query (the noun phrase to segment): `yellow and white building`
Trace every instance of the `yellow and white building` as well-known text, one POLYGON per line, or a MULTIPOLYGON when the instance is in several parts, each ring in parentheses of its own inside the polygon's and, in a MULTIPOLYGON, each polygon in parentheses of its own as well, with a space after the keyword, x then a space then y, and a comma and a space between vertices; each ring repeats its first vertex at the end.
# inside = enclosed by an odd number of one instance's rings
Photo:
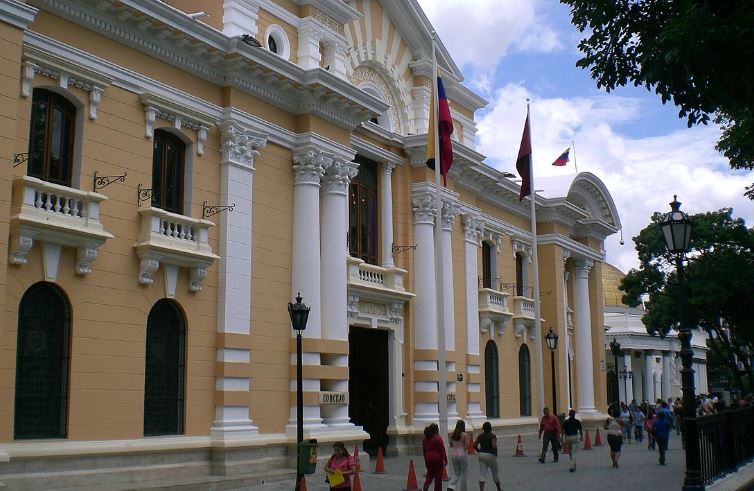
POLYGON ((536 200, 542 326, 561 335, 555 361, 557 401, 553 401, 550 376, 544 376, 544 401, 537 401, 534 373, 551 374, 548 348, 535 345, 529 201, 518 202, 519 186, 486 164, 475 148, 475 112, 487 103, 463 85, 461 72, 440 43, 438 59, 454 119, 454 164, 442 196, 443 311, 447 366, 439 367, 433 235, 435 216, 433 176, 424 164, 431 84, 431 25, 414 0, 0 0, 0 453, 0 489, 32 489, 177 479, 290 476, 296 427, 295 341, 285 306, 299 291, 312 310, 303 339, 305 437, 344 441, 392 452, 410 452, 427 422, 438 420, 438 384, 447 384, 449 419, 463 418, 474 428, 489 419, 501 434, 535 425, 540 405, 575 406, 586 419, 606 410, 602 280, 603 240, 621 227, 617 212, 605 184, 588 172, 551 183, 536 200))

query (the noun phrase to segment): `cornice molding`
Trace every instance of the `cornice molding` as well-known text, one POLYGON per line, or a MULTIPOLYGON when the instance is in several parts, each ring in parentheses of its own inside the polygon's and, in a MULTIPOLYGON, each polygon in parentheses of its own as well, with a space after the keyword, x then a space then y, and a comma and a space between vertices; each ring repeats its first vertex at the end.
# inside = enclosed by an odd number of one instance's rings
POLYGON ((354 135, 351 135, 351 145, 356 151, 358 153, 378 162, 399 165, 405 165, 406 159, 369 142, 354 135))
POLYGON ((575 240, 560 234, 542 234, 537 236, 538 245, 556 245, 569 252, 574 260, 581 259, 591 260, 597 262, 605 262, 605 251, 597 251, 575 240))
POLYGON ((319 10, 332 17, 343 24, 361 17, 361 14, 355 9, 343 1, 319 0, 292 0, 297 4, 301 6, 306 5, 310 5, 319 10))
POLYGON ((94 6, 81 0, 33 0, 38 6, 64 18, 119 42, 123 43, 221 86, 231 85, 295 114, 311 114, 350 130, 365 121, 386 111, 389 106, 321 68, 307 71, 267 50, 248 46, 237 38, 230 38, 219 31, 192 19, 182 12, 161 2, 141 0, 99 0, 94 6))
POLYGON ((38 9, 28 5, 21 1, 17 0, 0 0, 0 21, 14 26, 24 30, 26 30, 29 24, 33 22, 38 11, 38 9))

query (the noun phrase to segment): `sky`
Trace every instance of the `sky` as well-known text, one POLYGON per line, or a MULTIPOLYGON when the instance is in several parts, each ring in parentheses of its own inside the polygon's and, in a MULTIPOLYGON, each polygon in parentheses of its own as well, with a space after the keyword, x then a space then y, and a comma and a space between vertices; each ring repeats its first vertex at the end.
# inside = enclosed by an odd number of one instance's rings
POLYGON ((605 183, 615 203, 623 229, 624 245, 620 245, 620 232, 605 240, 606 261, 625 271, 640 267, 632 238, 648 225, 654 211, 667 212, 675 194, 682 203, 681 210, 691 214, 732 207, 734 216, 743 218, 750 228, 754 223, 754 203, 742 195, 746 186, 754 182, 754 172, 732 171, 727 160, 713 148, 721 133, 715 125, 688 128, 685 119, 679 119, 677 108, 671 104, 662 105, 659 97, 643 88, 627 87, 608 93, 598 89, 589 72, 574 66, 581 55, 577 47, 583 36, 571 23, 568 7, 554 0, 418 0, 465 78, 465 84, 488 101, 488 106, 476 113, 477 131, 476 150, 486 155, 486 163, 499 170, 513 172, 526 114, 526 98, 530 99, 533 158, 535 181, 538 176, 574 174, 576 169, 593 173, 605 183), (571 147, 570 161, 566 167, 552 167, 552 163, 567 147, 571 147))

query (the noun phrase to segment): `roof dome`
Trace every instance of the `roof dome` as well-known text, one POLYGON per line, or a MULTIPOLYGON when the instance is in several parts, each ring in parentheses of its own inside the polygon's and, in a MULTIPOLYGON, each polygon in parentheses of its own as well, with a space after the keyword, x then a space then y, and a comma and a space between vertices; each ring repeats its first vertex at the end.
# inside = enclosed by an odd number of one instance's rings
POLYGON ((622 296, 625 294, 619 288, 621 279, 627 275, 616 267, 608 263, 604 263, 602 269, 602 281, 604 300, 604 305, 611 307, 628 307, 622 301, 622 296))

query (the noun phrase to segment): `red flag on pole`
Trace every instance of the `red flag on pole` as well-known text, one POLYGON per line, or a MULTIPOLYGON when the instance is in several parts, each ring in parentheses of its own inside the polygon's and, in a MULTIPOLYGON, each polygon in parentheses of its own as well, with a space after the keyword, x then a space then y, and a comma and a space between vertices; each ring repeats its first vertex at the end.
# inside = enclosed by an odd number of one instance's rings
POLYGON ((436 158, 434 140, 436 133, 439 137, 440 147, 440 173, 443 178, 443 185, 446 185, 446 177, 452 164, 453 155, 452 146, 451 135, 454 129, 448 102, 441 77, 437 75, 438 97, 438 120, 439 132, 434 126, 434 94, 431 101, 427 151, 427 158, 426 165, 434 171, 436 158))
POLYGON ((531 193, 530 184, 531 180, 530 169, 531 168, 530 163, 532 153, 530 132, 529 117, 528 110, 524 128, 516 165, 517 170, 522 179, 519 200, 520 201, 531 193))

